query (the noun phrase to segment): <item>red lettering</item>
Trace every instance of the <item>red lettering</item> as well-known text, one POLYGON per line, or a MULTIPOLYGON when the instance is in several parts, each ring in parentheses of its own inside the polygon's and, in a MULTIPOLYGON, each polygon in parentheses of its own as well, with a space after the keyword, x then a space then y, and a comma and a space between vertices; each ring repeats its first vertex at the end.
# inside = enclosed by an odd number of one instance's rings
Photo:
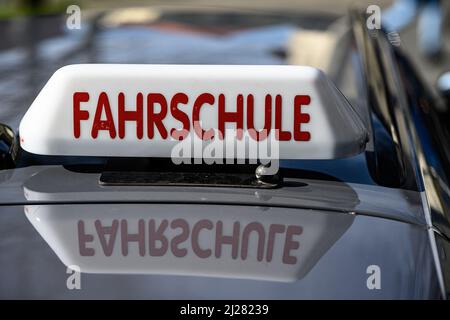
POLYGON ((283 131, 282 126, 282 99, 281 95, 277 95, 275 99, 275 124, 276 136, 277 140, 282 141, 287 141, 291 140, 291 133, 288 131, 283 131))
POLYGON ((156 230, 156 223, 154 219, 149 220, 149 256, 164 256, 168 249, 168 240, 164 233, 168 226, 168 220, 163 219, 156 230), (161 244, 159 248, 156 244, 157 240, 161 244))
POLYGON ((210 220, 204 219, 202 219, 195 224, 192 230, 192 236, 191 240, 192 248, 195 254, 200 258, 206 258, 210 257, 212 253, 212 249, 202 249, 199 244, 199 235, 201 230, 203 229, 212 230, 213 228, 213 224, 210 220))
POLYGON ((95 139, 97 138, 99 130, 105 130, 109 131, 110 137, 115 139, 116 132, 113 119, 109 101, 106 93, 102 92, 99 97, 95 115, 91 133, 92 137, 95 139), (103 109, 105 112, 106 120, 101 120, 102 113, 103 109))
POLYGON ((271 226, 270 224, 269 232, 267 248, 266 259, 267 262, 271 262, 273 257, 273 253, 275 244, 276 233, 280 233, 280 234, 284 233, 286 229, 284 225, 276 224, 272 224, 271 226))
POLYGON ((272 100, 271 95, 266 95, 265 100, 265 116, 264 127, 261 131, 257 131, 254 127, 254 100, 253 95, 249 94, 247 98, 247 127, 249 134, 254 140, 259 141, 266 139, 271 128, 272 108, 272 100))
POLYGON ((156 93, 151 93, 153 94, 148 94, 147 99, 148 108, 147 123, 148 127, 147 128, 148 138, 153 140, 154 134, 154 126, 155 124, 162 138, 166 139, 168 135, 167 131, 162 121, 166 117, 167 113, 167 102, 165 98, 162 94, 156 93), (161 107, 161 111, 159 113, 155 113, 154 108, 154 103, 158 103, 161 107))
POLYGON ((294 240, 293 241, 293 236, 296 235, 300 235, 302 232, 302 228, 299 226, 292 225, 287 227, 286 235, 283 253, 283 258, 282 260, 284 264, 296 264, 297 262, 297 257, 289 255, 291 250, 295 250, 299 248, 299 242, 294 240))
POLYGON ((112 255, 117 233, 118 226, 119 224, 117 219, 114 219, 112 223, 111 227, 103 227, 101 221, 96 219, 95 223, 95 227, 105 256, 110 256, 112 255), (107 241, 107 239, 106 235, 109 235, 109 241, 107 241))
POLYGON ((243 97, 240 93, 237 98, 237 110, 234 112, 227 112, 225 109, 225 97, 222 93, 219 96, 219 100, 218 107, 219 105, 218 120, 218 128, 221 138, 225 137, 225 122, 235 122, 237 131, 237 137, 240 141, 242 139, 243 121, 243 97))
MULTIPOLYGON (((219 138, 224 139, 226 128, 230 123, 234 124, 236 131, 236 137, 241 140, 243 136, 244 124, 244 117, 246 117, 246 129, 252 139, 259 141, 266 140, 271 130, 275 129, 275 138, 280 141, 310 141, 311 133, 302 129, 302 125, 310 122, 310 115, 302 111, 304 106, 310 105, 311 99, 310 95, 296 95, 294 98, 292 130, 283 130, 283 119, 290 118, 291 114, 283 116, 283 97, 279 94, 275 96, 269 94, 265 95, 264 108, 264 126, 259 130, 255 129, 255 110, 262 110, 255 106, 255 99, 254 94, 238 94, 236 98, 236 111, 226 111, 226 94, 218 94, 217 101, 217 126, 212 121, 202 124, 200 118, 202 108, 206 103, 214 107, 217 97, 210 93, 203 93, 197 96, 192 106, 192 114, 182 110, 180 104, 187 108, 190 98, 186 93, 178 92, 173 95, 168 104, 167 98, 162 93, 151 93, 147 95, 147 137, 153 140, 158 131, 162 139, 167 139, 169 135, 176 140, 184 140, 191 130, 191 118, 194 131, 197 136, 204 140, 210 140, 214 138, 215 130, 211 128, 204 131, 203 126, 209 126, 217 127, 219 138), (165 128, 164 121, 168 114, 181 123, 182 128, 165 128), (159 111, 155 110, 157 103, 160 107, 159 111), (272 106, 276 108, 272 116, 272 106)), ((121 91, 118 95, 117 116, 117 133, 120 139, 125 139, 127 121, 133 121, 136 125, 136 137, 141 140, 144 136, 144 95, 140 91, 136 96, 136 105, 134 110, 126 110, 125 99, 125 93, 121 91)), ((101 92, 98 99, 91 130, 91 137, 97 139, 101 129, 109 132, 109 136, 114 139, 116 135, 116 129, 109 98, 106 92, 101 92)), ((81 103, 90 101, 89 92, 74 92, 73 97, 73 133, 75 138, 79 138, 81 134, 81 122, 89 119, 90 113, 86 110, 81 110, 81 103)))
POLYGON ((232 258, 236 260, 238 256, 239 242, 240 223, 236 221, 233 225, 233 233, 231 236, 227 236, 223 235, 223 225, 222 221, 218 221, 216 225, 216 235, 215 250, 215 254, 216 258, 220 258, 222 251, 222 245, 227 244, 232 246, 232 258))
POLYGON ((127 219, 123 219, 121 222, 121 236, 122 252, 123 256, 127 256, 129 251, 128 244, 131 242, 138 242, 139 253, 140 257, 145 255, 145 223, 143 219, 138 219, 138 233, 134 234, 129 234, 128 232, 127 219))
POLYGON ((214 133, 213 129, 209 129, 208 131, 203 130, 200 124, 200 113, 201 107, 205 104, 210 104, 210 105, 214 104, 215 100, 214 96, 211 94, 207 93, 203 93, 198 96, 194 103, 192 118, 194 130, 198 137, 204 140, 208 140, 213 139, 214 135, 214 133))
POLYGON ((242 243, 241 256, 242 260, 246 260, 247 258, 249 243, 250 234, 255 231, 258 235, 257 258, 258 261, 262 261, 264 255, 265 233, 264 226, 258 222, 250 223, 244 228, 242 238, 242 243))
POLYGON ((86 92, 75 92, 73 95, 73 122, 74 136, 75 138, 79 138, 81 133, 80 126, 80 121, 83 120, 88 120, 89 118, 89 112, 85 110, 80 110, 80 103, 83 102, 88 102, 89 100, 89 94, 86 92))
POLYGON ((306 95, 297 95, 294 99, 294 127, 293 125, 294 139, 296 141, 309 141, 311 137, 310 132, 306 131, 301 131, 301 123, 307 123, 311 120, 309 114, 301 113, 301 105, 310 105, 310 96, 306 95))
POLYGON ((185 248, 180 248, 177 246, 181 243, 182 243, 188 239, 189 235, 189 225, 187 221, 183 219, 175 219, 170 225, 172 229, 180 228, 181 230, 180 234, 179 234, 172 239, 171 244, 171 249, 174 256, 179 257, 183 257, 187 255, 187 249, 185 248))
POLYGON ((138 93, 136 97, 136 111, 125 111, 125 98, 124 93, 120 92, 118 98, 118 128, 119 136, 122 140, 125 136, 125 121, 136 121, 136 134, 138 139, 142 139, 143 135, 143 93, 138 93))
POLYGON ((79 220, 78 223, 78 236, 79 248, 79 252, 81 256, 94 256, 96 251, 92 248, 87 248, 86 245, 89 242, 93 242, 94 238, 93 235, 85 233, 85 229, 84 222, 83 220, 79 220))
POLYGON ((171 113, 174 118, 182 123, 184 129, 178 130, 172 128, 171 135, 174 139, 179 140, 183 140, 187 135, 190 129, 190 123, 188 115, 182 111, 178 108, 178 104, 182 103, 183 104, 188 104, 188 96, 183 93, 176 93, 171 100, 170 107, 171 113))

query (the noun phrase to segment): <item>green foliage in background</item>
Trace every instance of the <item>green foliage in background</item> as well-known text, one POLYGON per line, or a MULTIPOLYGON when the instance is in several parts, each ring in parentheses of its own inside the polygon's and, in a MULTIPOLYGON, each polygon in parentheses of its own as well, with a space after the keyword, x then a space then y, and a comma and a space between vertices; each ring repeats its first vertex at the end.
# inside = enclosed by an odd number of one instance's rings
POLYGON ((0 20, 2 20, 31 15, 44 15, 61 14, 65 14, 68 6, 73 4, 80 5, 80 1, 68 0, 37 0, 3 1, 0 0, 0 20))

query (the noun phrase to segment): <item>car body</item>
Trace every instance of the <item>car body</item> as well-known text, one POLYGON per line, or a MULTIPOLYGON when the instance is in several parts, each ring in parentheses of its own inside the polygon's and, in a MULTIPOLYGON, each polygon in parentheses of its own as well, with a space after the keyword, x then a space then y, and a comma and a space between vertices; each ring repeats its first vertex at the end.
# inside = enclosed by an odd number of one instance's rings
MULTIPOLYGON (((348 18, 350 26, 340 40, 340 50, 332 53, 333 67, 325 71, 347 98, 369 130, 370 138, 364 153, 342 159, 312 160, 284 159, 280 161, 280 174, 284 179, 272 189, 242 183, 239 173, 250 179, 255 168, 233 164, 228 171, 221 166, 189 165, 183 180, 164 159, 91 156, 38 156, 22 150, 20 138, 5 133, 4 168, 0 174, 0 298, 15 298, 258 299, 440 299, 449 297, 450 280, 449 167, 448 141, 443 115, 436 111, 437 100, 429 92, 401 51, 392 46, 381 30, 368 31, 362 14, 354 11, 348 18), (142 184, 129 182, 129 173, 141 166, 154 174, 142 184), (81 271, 81 290, 68 285, 72 270, 81 271), (117 183, 99 183, 111 171, 125 173, 117 183)), ((266 64, 286 63, 284 55, 272 52, 286 47, 277 40, 292 33, 290 25, 231 34, 229 42, 202 53, 210 38, 174 35, 156 28, 126 26, 113 30, 117 39, 110 41, 111 31, 101 31, 94 42, 104 41, 105 46, 93 50, 114 50, 114 44, 131 36, 145 38, 146 32, 154 32, 156 39, 172 38, 177 45, 161 48, 175 53, 163 61, 183 62, 189 58, 176 56, 185 46, 194 52, 190 59, 210 64, 247 63, 266 64), (214 59, 214 53, 235 46, 243 52, 214 59)), ((65 65, 85 58, 74 56, 59 61, 65 65)), ((126 62, 147 62, 145 54, 135 61, 131 52, 126 62)), ((120 63, 122 58, 119 48, 111 59, 120 63)), ((88 54, 87 62, 108 62, 94 57, 88 54)), ((18 124, 11 121, 15 131, 18 124)))

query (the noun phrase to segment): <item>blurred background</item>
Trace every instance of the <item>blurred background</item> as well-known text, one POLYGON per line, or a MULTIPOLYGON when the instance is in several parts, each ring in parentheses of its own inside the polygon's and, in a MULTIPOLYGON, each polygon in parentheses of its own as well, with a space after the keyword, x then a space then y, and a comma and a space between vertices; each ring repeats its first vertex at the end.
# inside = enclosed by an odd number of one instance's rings
MULTIPOLYGON (((439 8, 442 50, 430 54, 420 49, 420 35, 436 25, 436 12, 432 13, 426 29, 418 27, 421 20, 418 8, 414 13, 408 3, 425 0, 379 0, 229 0, 225 1, 211 0, 122 1, 118 0, 79 1, 71 0, 0 0, 0 121, 16 129, 22 116, 39 91, 55 70, 64 65, 75 63, 203 63, 240 64, 307 64, 319 67, 330 73, 338 73, 339 53, 344 45, 340 40, 348 25, 345 18, 350 8, 357 7, 363 10, 370 5, 378 5, 382 11, 382 18, 386 14, 400 33, 396 43, 412 60, 430 86, 434 87, 439 75, 450 69, 450 26, 448 16, 450 1, 442 1, 439 8), (417 12, 419 19, 413 19, 417 12), (394 5, 400 7, 392 11, 394 5)), ((427 49, 430 45, 421 45, 427 49)))

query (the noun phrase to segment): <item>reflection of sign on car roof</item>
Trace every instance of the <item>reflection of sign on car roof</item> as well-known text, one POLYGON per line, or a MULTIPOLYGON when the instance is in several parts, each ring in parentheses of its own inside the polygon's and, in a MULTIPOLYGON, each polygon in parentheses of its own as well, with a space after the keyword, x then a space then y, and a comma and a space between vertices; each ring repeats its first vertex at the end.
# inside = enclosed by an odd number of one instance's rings
POLYGON ((21 146, 31 153, 51 155, 157 157, 171 157, 173 148, 179 141, 189 137, 209 141, 221 140, 228 141, 243 140, 246 145, 253 141, 258 145, 273 139, 277 143, 280 159, 330 159, 358 154, 364 150, 367 139, 367 130, 347 100, 321 71, 312 67, 289 66, 163 65, 74 65, 62 68, 55 73, 37 97, 22 120, 20 127, 21 146))
POLYGON ((92 204, 88 205, 57 205, 25 206, 25 212, 28 219, 66 266, 78 265, 83 273, 128 273, 190 275, 256 279, 280 281, 294 281, 303 277, 352 224, 354 216, 347 214, 295 209, 247 207, 203 205, 132 204, 92 204))
POLYGON ((296 188, 294 183, 290 184, 294 192, 285 191, 286 198, 281 197, 283 190, 257 191, 241 190, 240 198, 223 190, 204 192, 207 188, 195 188, 190 192, 175 192, 166 188, 106 188, 98 185, 96 174, 91 174, 71 172, 61 167, 52 167, 33 175, 22 185, 27 201, 43 204, 25 206, 25 215, 65 265, 78 265, 84 273, 132 273, 189 275, 260 279, 279 281, 294 281, 304 276, 348 229, 353 222, 354 215, 342 213, 344 207, 350 210, 359 203, 357 195, 348 185, 339 182, 327 189, 328 182, 322 182, 322 187, 314 185, 296 188), (311 208, 331 206, 333 202, 321 202, 319 193, 329 189, 331 198, 336 198, 335 203, 341 205, 340 212, 280 207, 280 203, 291 203, 296 189, 296 203, 311 204, 311 208), (48 204, 63 199, 67 202, 77 201, 78 193, 90 193, 90 198, 82 201, 93 201, 97 204, 48 204), (148 203, 107 203, 113 199, 120 200, 127 199, 132 202, 141 200, 145 197, 148 203), (184 201, 188 198, 197 199, 203 198, 203 203, 190 204, 184 201), (221 205, 207 203, 214 200, 217 194, 223 198, 221 205), (68 185, 67 180, 74 181, 68 185), (238 205, 245 202, 249 205, 238 205))

